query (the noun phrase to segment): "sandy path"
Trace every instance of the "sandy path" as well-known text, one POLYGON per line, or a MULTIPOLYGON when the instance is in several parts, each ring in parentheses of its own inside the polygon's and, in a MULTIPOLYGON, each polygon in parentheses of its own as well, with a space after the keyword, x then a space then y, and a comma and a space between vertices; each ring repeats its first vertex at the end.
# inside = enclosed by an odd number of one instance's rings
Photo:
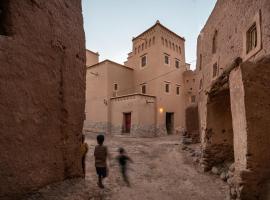
POLYGON ((93 150, 95 146, 95 141, 94 137, 86 138, 90 148, 87 158, 87 173, 86 180, 77 179, 54 185, 44 189, 27 199, 62 200, 93 200, 97 199, 116 200, 225 200, 228 188, 221 180, 212 176, 199 172, 185 156, 182 151, 179 136, 173 136, 158 138, 133 138, 116 136, 118 137, 106 138, 105 142, 109 149, 112 157, 116 156, 118 147, 124 147, 134 162, 129 168, 129 175, 131 183, 131 188, 125 186, 120 175, 117 163, 113 160, 111 164, 109 176, 105 182, 106 189, 100 190, 96 185, 97 180, 94 165, 93 150))

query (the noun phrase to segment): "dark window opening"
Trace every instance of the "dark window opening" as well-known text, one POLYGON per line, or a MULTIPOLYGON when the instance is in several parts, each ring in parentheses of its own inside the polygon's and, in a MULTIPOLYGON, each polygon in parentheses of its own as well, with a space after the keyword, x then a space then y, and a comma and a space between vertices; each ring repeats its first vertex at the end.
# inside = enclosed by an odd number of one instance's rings
POLYGON ((165 86, 165 92, 168 93, 169 93, 170 89, 170 87, 169 83, 166 83, 165 86))
POLYGON ((118 89, 118 84, 114 84, 114 91, 117 91, 118 89))
POLYGON ((142 94, 146 94, 146 85, 142 85, 141 90, 142 94))
POLYGON ((180 93, 180 87, 178 85, 176 88, 176 94, 179 95, 180 93))
POLYGON ((177 59, 175 62, 175 67, 178 68, 180 67, 179 62, 177 59))
POLYGON ((165 64, 169 64, 169 56, 167 55, 165 55, 164 60, 165 64))
POLYGON ((247 38, 247 52, 245 53, 249 53, 249 52, 257 47, 257 30, 256 23, 254 23, 247 32, 246 36, 247 38))
POLYGON ((200 83, 200 84, 199 88, 202 89, 202 85, 203 83, 201 78, 200 83))
POLYGON ((9 6, 9 1, 7 0, 1 0, 0 3, 0 35, 4 35, 7 36, 9 35, 8 30, 8 18, 7 14, 8 16, 9 6))
POLYGON ((147 60, 146 56, 142 56, 144 57, 141 57, 141 67, 142 67, 146 66, 147 60))
POLYGON ((218 75, 218 66, 216 62, 213 66, 213 72, 212 76, 215 77, 218 75))
POLYGON ((212 53, 215 54, 216 53, 217 45, 217 37, 218 33, 217 30, 216 30, 213 37, 212 46, 212 53))

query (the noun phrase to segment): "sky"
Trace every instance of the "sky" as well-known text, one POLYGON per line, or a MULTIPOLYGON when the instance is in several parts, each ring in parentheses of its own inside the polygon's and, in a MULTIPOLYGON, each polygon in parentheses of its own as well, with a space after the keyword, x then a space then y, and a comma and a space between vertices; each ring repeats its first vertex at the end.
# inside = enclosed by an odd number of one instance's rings
POLYGON ((99 52, 101 61, 105 59, 109 59, 122 64, 127 60, 127 54, 132 50, 132 38, 138 35, 155 24, 158 19, 162 24, 174 32, 186 39, 185 45, 186 55, 186 62, 192 64, 192 69, 195 69, 196 59, 196 44, 198 35, 206 22, 217 0, 83 0, 83 6, 84 26, 86 38, 86 48, 95 52, 99 52))

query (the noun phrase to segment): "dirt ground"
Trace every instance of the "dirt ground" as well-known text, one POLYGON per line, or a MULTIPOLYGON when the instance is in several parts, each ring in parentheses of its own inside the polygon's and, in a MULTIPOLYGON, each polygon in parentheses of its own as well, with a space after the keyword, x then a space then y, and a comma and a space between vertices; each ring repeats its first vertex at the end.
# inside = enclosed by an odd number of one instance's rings
POLYGON ((105 143, 109 149, 112 158, 109 164, 110 168, 109 173, 109 177, 104 181, 105 189, 99 189, 97 186, 97 179, 94 164, 93 151, 96 144, 95 135, 90 136, 88 135, 86 139, 89 146, 89 151, 87 157, 87 172, 85 180, 81 179, 69 180, 59 184, 55 184, 43 189, 26 199, 29 200, 103 200, 225 200, 228 193, 228 186, 218 178, 208 174, 203 173, 195 166, 189 160, 181 149, 180 139, 178 135, 156 138, 135 138, 124 136, 107 137, 105 143), (129 176, 131 183, 131 187, 127 187, 124 183, 120 175, 117 163, 114 158, 117 154, 118 147, 124 147, 129 156, 133 159, 134 163, 129 165, 129 176))

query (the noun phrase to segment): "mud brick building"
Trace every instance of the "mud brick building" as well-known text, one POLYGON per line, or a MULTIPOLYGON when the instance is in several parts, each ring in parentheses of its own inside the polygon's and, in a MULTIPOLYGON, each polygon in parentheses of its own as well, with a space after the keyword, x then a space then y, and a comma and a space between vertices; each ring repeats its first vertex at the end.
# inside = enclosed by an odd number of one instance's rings
POLYGON ((197 55, 197 67, 196 71, 199 84, 199 97, 198 101, 202 150, 202 157, 201 164, 206 170, 223 162, 234 162, 233 175, 230 179, 231 195, 231 199, 241 199, 245 200, 264 199, 269 196, 270 162, 270 150, 269 152, 270 139, 269 135, 270 131, 270 56, 270 2, 267 0, 251 1, 218 0, 214 9, 198 38, 197 55))
MULTIPOLYGON (((86 114, 85 129, 94 132, 106 132, 114 134, 128 134, 142 136, 156 136, 170 134, 179 131, 185 130, 185 107, 191 103, 191 96, 195 102, 195 98, 186 90, 184 81, 186 72, 190 69, 185 60, 185 39, 170 30, 157 21, 154 25, 136 37, 132 41, 132 52, 129 53, 127 61, 123 65, 107 60, 95 64, 91 66, 87 66, 86 114), (98 113, 95 115, 90 113, 98 113)), ((97 60, 98 55, 94 58, 90 56, 91 52, 87 51, 87 59, 94 59, 88 63, 92 63, 97 60)), ((190 84, 194 84, 192 78, 190 84)))
POLYGON ((24 194, 32 191, 50 183, 63 180, 67 178, 81 176, 82 172, 80 149, 81 137, 84 115, 85 91, 85 43, 81 5, 81 0, 61 0, 55 1, 31 0, 0 0, 0 116, 0 200, 19 199, 24 194))

